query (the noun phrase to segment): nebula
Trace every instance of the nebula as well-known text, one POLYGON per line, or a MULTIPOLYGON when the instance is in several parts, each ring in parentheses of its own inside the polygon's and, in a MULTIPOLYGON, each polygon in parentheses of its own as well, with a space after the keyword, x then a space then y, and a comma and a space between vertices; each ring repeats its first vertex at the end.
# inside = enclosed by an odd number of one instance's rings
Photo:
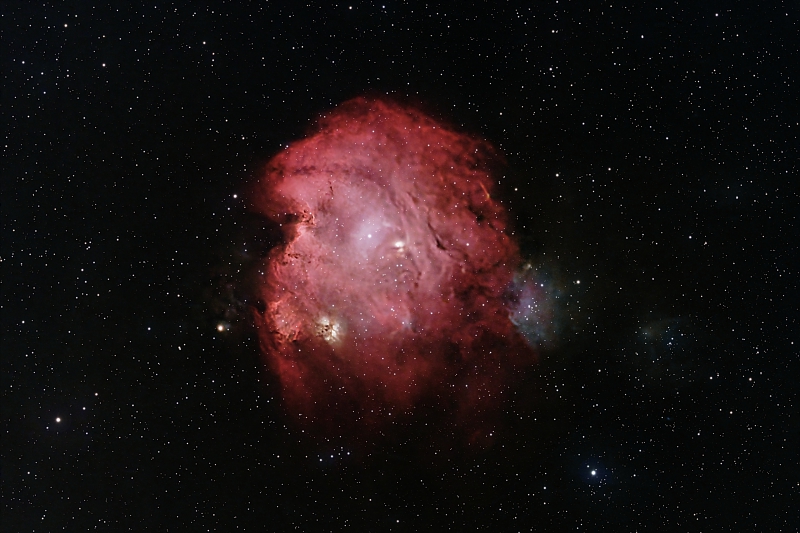
POLYGON ((263 260, 258 281, 260 304, 255 319, 265 360, 281 385, 286 406, 302 420, 341 427, 347 420, 372 426, 427 404, 465 419, 497 410, 513 370, 534 362, 536 354, 514 323, 519 312, 513 307, 531 291, 515 296, 515 272, 520 263, 519 250, 508 229, 508 213, 492 195, 497 178, 491 170, 500 158, 489 143, 457 131, 410 107, 386 100, 360 98, 346 102, 319 119, 316 131, 273 156, 251 193, 253 209, 280 225, 284 240, 263 260))
POLYGON ((511 321, 530 346, 535 347, 551 344, 555 341, 555 333, 557 329, 554 302, 558 297, 558 292, 554 284, 543 282, 546 277, 537 272, 531 263, 526 263, 515 273, 510 292, 509 311, 509 317, 511 321))

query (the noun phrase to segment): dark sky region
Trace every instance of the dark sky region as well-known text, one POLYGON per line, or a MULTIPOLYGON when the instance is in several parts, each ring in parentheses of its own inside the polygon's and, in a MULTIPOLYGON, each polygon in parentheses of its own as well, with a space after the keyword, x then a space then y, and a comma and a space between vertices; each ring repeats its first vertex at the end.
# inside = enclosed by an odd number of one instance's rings
POLYGON ((552 2, 354 3, 243 2, 108 3, 4 2, 0 10, 2 30, 2 240, 2 531, 795 531, 800 523, 800 457, 798 397, 798 145, 800 88, 797 3, 744 1, 552 2), (488 141, 498 152, 493 200, 509 213, 507 234, 542 284, 541 303, 552 306, 521 332, 535 344, 535 363, 515 366, 498 357, 504 392, 491 416, 431 393, 419 407, 372 427, 339 424, 351 411, 321 399, 310 422, 285 401, 281 381, 260 351, 256 318, 264 313, 258 272, 271 250, 287 238, 253 206, 252 192, 273 156, 315 131, 316 118, 359 96, 388 99, 421 111, 460 134, 488 141))

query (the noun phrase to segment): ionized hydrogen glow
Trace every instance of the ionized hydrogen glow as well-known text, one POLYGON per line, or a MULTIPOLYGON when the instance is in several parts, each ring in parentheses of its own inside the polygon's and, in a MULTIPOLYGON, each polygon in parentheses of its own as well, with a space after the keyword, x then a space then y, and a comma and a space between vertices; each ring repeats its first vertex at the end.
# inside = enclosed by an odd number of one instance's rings
MULTIPOLYGON (((510 373, 536 359, 527 331, 539 312, 508 308, 508 292, 515 289, 515 272, 520 262, 518 246, 508 233, 508 212, 491 196, 496 180, 489 164, 498 157, 489 143, 458 132, 413 109, 389 101, 360 98, 347 102, 320 119, 317 131, 280 152, 269 163, 254 189, 254 208, 282 226, 285 241, 265 259, 256 324, 266 360, 281 384, 286 405, 307 420, 381 422, 385 413, 413 409, 419 402, 433 402, 464 417, 472 413, 491 413, 498 405, 510 373)), ((525 282, 518 284, 520 305, 539 305, 525 282)))

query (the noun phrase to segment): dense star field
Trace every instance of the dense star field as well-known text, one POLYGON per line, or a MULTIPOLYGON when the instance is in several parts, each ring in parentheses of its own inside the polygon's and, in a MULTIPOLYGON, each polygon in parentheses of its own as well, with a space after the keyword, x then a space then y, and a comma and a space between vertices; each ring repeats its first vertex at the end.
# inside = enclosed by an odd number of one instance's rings
POLYGON ((796 531, 800 487, 798 225, 798 2, 553 2, 423 3, 176 2, 161 4, 4 2, 0 14, 4 47, 0 176, 2 314, 0 531, 796 531))

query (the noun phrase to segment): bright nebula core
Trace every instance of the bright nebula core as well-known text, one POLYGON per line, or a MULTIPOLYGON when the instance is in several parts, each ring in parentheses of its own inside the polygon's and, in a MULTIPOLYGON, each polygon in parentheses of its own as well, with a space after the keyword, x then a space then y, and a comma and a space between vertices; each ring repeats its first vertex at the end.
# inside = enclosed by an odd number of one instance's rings
POLYGON ((495 152, 487 142, 454 131, 412 108, 384 100, 359 98, 345 103, 320 119, 316 132, 288 147, 271 160, 254 190, 254 208, 281 226, 284 240, 265 260, 258 290, 263 304, 255 319, 267 363, 280 382, 287 407, 304 419, 321 421, 352 420, 374 424, 426 404, 467 417, 476 412, 490 413, 498 408, 512 373, 535 360, 535 322, 547 315, 533 282, 521 281, 519 248, 507 230, 507 212, 493 197, 495 152))

